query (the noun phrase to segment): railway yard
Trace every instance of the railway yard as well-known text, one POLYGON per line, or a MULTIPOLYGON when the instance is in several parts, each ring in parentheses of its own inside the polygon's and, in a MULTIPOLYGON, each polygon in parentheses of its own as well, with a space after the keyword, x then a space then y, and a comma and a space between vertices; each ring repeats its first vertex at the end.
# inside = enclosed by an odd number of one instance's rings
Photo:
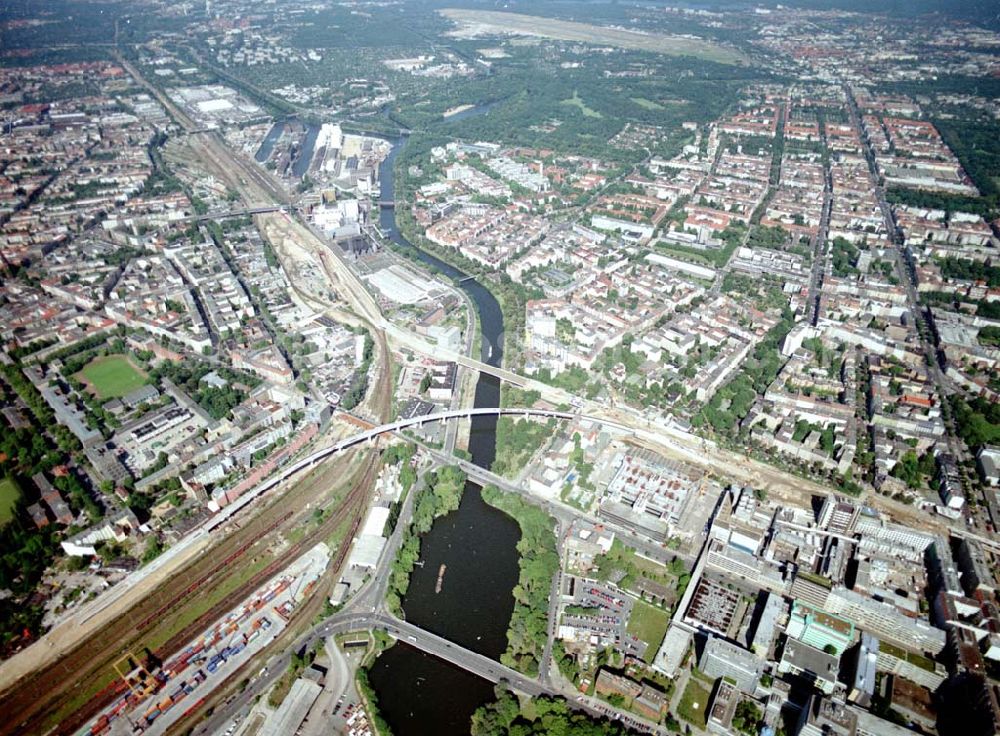
MULTIPOLYGON (((74 733, 107 705, 123 694, 127 686, 116 674, 113 664, 126 654, 148 652, 163 662, 181 649, 194 636, 229 611, 233 601, 246 597, 320 542, 335 541, 337 548, 331 568, 336 569, 345 557, 349 542, 363 515, 378 465, 375 452, 360 449, 321 465, 306 478, 292 485, 280 499, 271 500, 254 516, 232 521, 219 537, 219 542, 163 583, 158 589, 121 612, 101 631, 87 638, 60 658, 57 664, 21 679, 3 694, 4 712, 17 715, 0 724, 0 734, 36 732, 74 733), (323 510, 321 523, 314 522, 313 510, 323 510)), ((303 619, 316 606, 303 606, 292 621, 303 619)))

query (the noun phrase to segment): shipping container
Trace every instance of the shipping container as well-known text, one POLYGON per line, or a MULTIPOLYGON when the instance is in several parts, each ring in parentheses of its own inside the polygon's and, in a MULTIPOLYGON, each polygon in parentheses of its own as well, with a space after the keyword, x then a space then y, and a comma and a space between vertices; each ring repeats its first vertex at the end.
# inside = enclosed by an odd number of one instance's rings
POLYGON ((172 677, 175 678, 181 675, 191 667, 192 662, 188 661, 185 661, 182 666, 175 667, 172 673, 172 677))

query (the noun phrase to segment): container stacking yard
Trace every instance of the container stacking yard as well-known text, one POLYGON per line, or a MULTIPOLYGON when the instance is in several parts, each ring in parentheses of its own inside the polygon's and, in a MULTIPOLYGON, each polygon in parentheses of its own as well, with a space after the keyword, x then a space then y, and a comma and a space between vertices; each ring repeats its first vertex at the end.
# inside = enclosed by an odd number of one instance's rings
POLYGON ((240 605, 151 673, 139 667, 127 674, 123 694, 80 732, 78 736, 121 735, 143 733, 153 736, 167 731, 170 726, 189 711, 199 706, 207 695, 283 629, 291 613, 322 573, 329 561, 329 549, 321 544, 294 564, 282 575, 256 591, 240 605))

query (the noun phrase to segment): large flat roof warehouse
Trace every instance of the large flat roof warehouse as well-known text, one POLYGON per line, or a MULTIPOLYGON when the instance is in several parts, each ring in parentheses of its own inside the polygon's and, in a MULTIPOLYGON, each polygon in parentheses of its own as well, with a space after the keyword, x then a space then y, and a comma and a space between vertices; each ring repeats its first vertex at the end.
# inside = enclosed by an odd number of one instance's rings
POLYGON ((375 568, 381 555, 382 550, 385 545, 387 540, 383 537, 370 534, 358 536, 348 561, 348 567, 371 568, 375 568))
POLYGON ((227 100, 223 99, 213 99, 195 103, 198 109, 203 112, 218 112, 233 109, 233 104, 227 100))
POLYGON ((300 677, 293 684, 291 689, 279 708, 268 719, 263 730, 265 733, 288 734, 296 733, 323 689, 318 683, 300 677))
POLYGON ((169 93, 170 97, 193 117, 203 123, 212 124, 222 122, 235 123, 247 121, 262 116, 263 110, 234 89, 216 84, 172 89, 169 93))
POLYGON ((366 519, 360 535, 366 535, 381 536, 390 514, 390 509, 386 507, 376 506, 370 512, 366 519))
POLYGON ((376 271, 366 278, 380 293, 383 297, 394 302, 404 304, 412 304, 427 300, 440 291, 439 287, 432 282, 422 278, 414 272, 399 265, 393 265, 376 271))

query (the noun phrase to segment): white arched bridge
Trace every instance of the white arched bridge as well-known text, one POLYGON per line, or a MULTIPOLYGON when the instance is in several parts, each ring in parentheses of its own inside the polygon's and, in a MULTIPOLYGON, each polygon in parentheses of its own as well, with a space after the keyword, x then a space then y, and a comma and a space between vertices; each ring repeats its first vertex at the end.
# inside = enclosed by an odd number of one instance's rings
MULTIPOLYGON (((597 416, 565 411, 516 407, 505 408, 497 407, 486 407, 443 411, 376 426, 314 452, 284 469, 224 508, 223 513, 210 526, 215 527, 257 497, 301 472, 338 453, 360 444, 371 441, 381 435, 432 422, 469 418, 480 416, 506 416, 589 420, 626 433, 634 433, 634 429, 624 424, 597 416)), ((346 415, 357 421, 357 417, 346 415)))
POLYGON ((431 422, 443 421, 481 416, 507 416, 588 420, 626 432, 633 432, 631 428, 623 424, 599 417, 558 410, 523 408, 510 408, 488 407, 443 411, 376 426, 325 448, 318 450, 287 468, 259 488, 260 492, 268 490, 275 485, 298 473, 339 452, 374 439, 378 436, 431 422))

